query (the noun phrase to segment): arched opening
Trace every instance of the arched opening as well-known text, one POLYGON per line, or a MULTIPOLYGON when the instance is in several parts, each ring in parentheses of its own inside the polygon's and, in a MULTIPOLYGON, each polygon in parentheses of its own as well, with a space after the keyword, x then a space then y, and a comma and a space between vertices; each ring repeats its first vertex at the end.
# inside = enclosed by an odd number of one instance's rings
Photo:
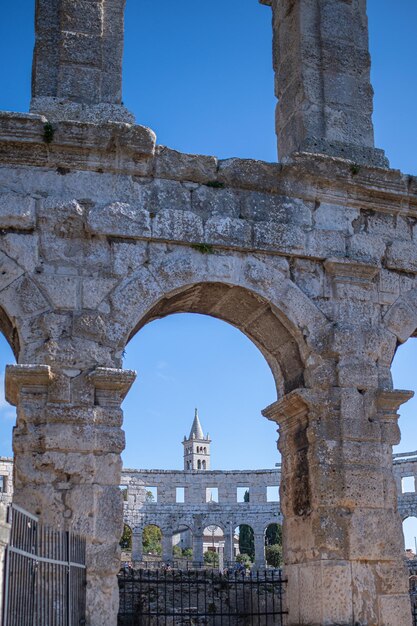
POLYGON ((16 356, 19 352, 19 339, 15 329, 1 307, 0 309, 0 500, 6 503, 10 503, 12 498, 13 490, 13 474, 12 461, 13 457, 12 438, 13 428, 16 422, 16 409, 7 402, 5 398, 5 379, 4 377, 6 365, 15 363, 16 356))
POLYGON ((410 516, 404 519, 403 523, 404 545, 406 555, 406 559, 413 560, 417 559, 417 515, 413 516, 410 516))
POLYGON ((176 566, 181 567, 182 564, 187 563, 193 559, 193 535, 192 530, 189 525, 182 524, 173 532, 172 539, 172 554, 174 561, 177 561, 176 566))
POLYGON ((415 426, 415 416, 417 412, 417 381, 415 375, 415 369, 417 361, 417 341, 416 337, 411 337, 408 341, 398 347, 392 365, 392 373, 394 388, 414 391, 415 395, 400 407, 400 416, 399 423, 401 434, 401 441, 394 449, 394 472, 397 484, 398 508, 404 520, 403 528, 406 551, 411 550, 408 555, 416 553, 416 544, 414 539, 417 535, 417 517, 413 516, 417 509, 417 434, 415 426))
POLYGON ((236 561, 243 564, 249 568, 255 560, 255 540, 253 528, 247 524, 241 524, 235 528, 235 534, 238 538, 238 552, 236 556, 236 561))
POLYGON ((304 359, 308 354, 303 334, 288 318, 284 313, 262 296, 248 289, 223 283, 208 282, 194 284, 171 292, 161 299, 142 316, 130 334, 129 341, 135 336, 137 332, 150 322, 178 313, 195 313, 223 320, 236 327, 243 333, 257 346, 267 362, 274 377, 278 394, 288 393, 294 389, 304 386, 304 359))
POLYGON ((204 563, 206 567, 211 567, 215 568, 219 567, 220 559, 224 557, 224 545, 225 541, 223 528, 215 524, 211 524, 204 528, 203 535, 203 549, 204 563))
POLYGON ((133 535, 131 527, 126 524, 124 524, 122 536, 120 540, 120 546, 122 550, 122 560, 128 560, 124 556, 124 554, 131 556, 132 548, 132 537, 133 535))
POLYGON ((270 523, 265 530, 265 557, 266 565, 270 567, 277 568, 281 567, 283 563, 282 556, 282 528, 281 524, 275 523, 270 523))
POLYGON ((160 527, 154 524, 150 524, 144 527, 142 535, 142 539, 143 557, 145 562, 160 561, 162 556, 162 541, 163 535, 160 527))
MULTIPOLYGON (((308 353, 301 334, 284 314, 264 298, 245 288, 216 283, 191 285, 169 293, 150 308, 131 331, 123 367, 139 370, 139 377, 124 403, 127 448, 124 454, 124 466, 136 467, 155 468, 153 476, 158 483, 158 507, 171 507, 169 516, 193 519, 193 563, 216 566, 221 556, 227 564, 236 557, 247 567, 254 563, 256 550, 263 551, 264 536, 261 529, 255 536, 253 527, 245 524, 225 536, 218 519, 229 529, 233 529, 244 508, 265 507, 264 520, 279 513, 279 502, 270 503, 267 497, 268 486, 278 484, 279 470, 276 466, 279 458, 276 446, 276 424, 262 418, 255 420, 263 408, 276 400, 277 393, 284 394, 304 384, 304 358, 308 353), (192 462, 188 455, 200 454, 193 462, 195 469, 205 471, 207 477, 187 475, 186 483, 177 473, 173 484, 165 470, 192 470, 192 462), (206 515, 217 514, 215 533, 198 528, 202 507, 207 507, 206 515), (240 470, 231 480, 219 481, 217 475, 209 473, 217 470, 240 470), (254 484, 251 471, 265 468, 265 485, 254 484), (175 501, 175 490, 186 484, 187 494, 185 501, 175 501), (201 424, 191 424, 190 407, 198 406, 201 424), (249 498, 241 504, 237 499, 237 491, 242 485, 249 498), (181 440, 183 444, 183 461, 178 453, 181 440), (160 460, 155 456, 155 448, 161 453, 160 460), (142 428, 144 418, 148 420, 146 429, 142 428), (227 503, 234 506, 224 513, 227 503)), ((165 527, 162 548, 163 561, 173 557, 181 558, 181 533, 176 529, 165 527), (166 539, 171 533, 178 534, 169 545, 166 539)))

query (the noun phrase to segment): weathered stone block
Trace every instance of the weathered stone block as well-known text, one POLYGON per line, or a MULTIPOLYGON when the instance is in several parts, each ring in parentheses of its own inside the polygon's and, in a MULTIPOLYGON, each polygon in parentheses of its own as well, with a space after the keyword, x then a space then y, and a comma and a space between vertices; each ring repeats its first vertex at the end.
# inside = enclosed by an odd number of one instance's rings
POLYGON ((7 229, 11 228, 21 230, 30 230, 34 228, 35 224, 35 201, 33 198, 23 195, 13 194, 0 194, 0 229, 7 229))
POLYGON ((103 207, 96 207, 89 211, 87 219, 87 227, 90 232, 95 234, 128 237, 134 238, 149 237, 151 232, 151 224, 149 212, 140 206, 136 206, 117 202, 103 207))

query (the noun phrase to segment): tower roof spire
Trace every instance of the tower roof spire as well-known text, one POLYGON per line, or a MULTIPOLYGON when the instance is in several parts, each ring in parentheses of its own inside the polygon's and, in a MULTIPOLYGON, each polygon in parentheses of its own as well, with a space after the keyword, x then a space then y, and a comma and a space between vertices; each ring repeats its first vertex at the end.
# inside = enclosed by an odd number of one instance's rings
POLYGON ((198 414, 198 410, 196 407, 195 411, 195 415, 194 418, 189 437, 189 440, 193 438, 202 440, 204 437, 203 431, 201 426, 198 414))

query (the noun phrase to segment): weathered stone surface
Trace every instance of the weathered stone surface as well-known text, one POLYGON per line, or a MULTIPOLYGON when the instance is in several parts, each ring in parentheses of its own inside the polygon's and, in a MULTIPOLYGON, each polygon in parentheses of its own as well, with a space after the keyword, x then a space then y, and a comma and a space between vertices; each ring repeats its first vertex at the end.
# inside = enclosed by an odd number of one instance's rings
MULTIPOLYGON (((188 155, 161 147, 156 149, 154 132, 135 124, 121 102, 121 67, 124 0, 57 0, 52 10, 50 0, 38 0, 32 110, 46 115, 0 113, 0 327, 15 350, 20 368, 9 375, 16 383, 11 399, 19 406, 14 441, 16 456, 16 500, 54 525, 86 532, 88 543, 88 626, 115 626, 117 603, 118 540, 122 520, 119 455, 124 445, 120 404, 135 375, 119 371, 126 342, 149 320, 179 312, 193 312, 215 316, 234 325, 254 341, 271 367, 280 400, 266 410, 267 417, 279 423, 279 446, 283 456, 281 502, 284 519, 284 555, 288 577, 289 625, 343 623, 408 625, 401 548, 401 520, 395 509, 395 488, 391 464, 391 446, 399 441, 398 407, 409 395, 392 390, 390 366, 397 345, 417 332, 417 266, 416 262, 417 180, 388 168, 383 153, 374 148, 365 2, 316 2, 305 0, 263 0, 273 8, 274 60, 279 100, 277 121, 284 164, 188 155), (388 584, 381 572, 387 562, 398 575, 388 584), (381 541, 381 527, 390 537, 381 541)), ((195 543, 202 546, 202 532, 196 525, 195 543)), ((262 542, 260 527, 255 530, 258 549, 262 542)))
POLYGON ((133 237, 137 238, 150 235, 150 219, 149 212, 138 206, 134 206, 122 203, 116 203, 103 207, 96 207, 89 212, 87 220, 87 227, 89 232, 100 235, 108 235, 126 237, 126 238, 133 237))
POLYGON ((35 224, 35 203, 34 199, 23 195, 21 196, 14 194, 0 194, 0 229, 7 229, 12 228, 20 230, 30 230, 34 228, 35 224))

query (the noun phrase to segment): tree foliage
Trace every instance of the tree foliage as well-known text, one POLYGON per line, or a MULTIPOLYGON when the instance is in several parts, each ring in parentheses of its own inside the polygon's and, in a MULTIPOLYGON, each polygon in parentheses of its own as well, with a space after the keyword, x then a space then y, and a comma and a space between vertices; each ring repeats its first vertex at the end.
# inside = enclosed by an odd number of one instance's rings
POLYGON ((158 555, 158 556, 162 554, 162 533, 159 527, 154 525, 149 525, 144 528, 143 534, 143 549, 146 554, 158 555))
POLYGON ((206 551, 204 554, 204 561, 206 565, 209 565, 215 567, 219 565, 219 556, 217 552, 211 551, 206 551))
POLYGON ((281 567, 282 563, 282 546, 278 544, 266 546, 265 551, 265 556, 267 564, 273 567, 277 568, 281 567))
POLYGON ((244 565, 246 569, 249 569, 251 567, 252 563, 252 561, 248 554, 238 554, 236 558, 236 562, 244 565))
POLYGON ((124 527, 122 536, 119 543, 120 543, 121 548, 126 551, 131 551, 132 549, 132 531, 130 527, 125 524, 124 527))
POLYGON ((240 554, 247 554, 253 562, 255 556, 255 552, 254 535, 253 529, 249 526, 244 524, 239 526, 239 550, 240 554))
POLYGON ((268 525, 265 536, 265 545, 267 546, 278 545, 282 545, 282 525, 275 523, 268 525))

